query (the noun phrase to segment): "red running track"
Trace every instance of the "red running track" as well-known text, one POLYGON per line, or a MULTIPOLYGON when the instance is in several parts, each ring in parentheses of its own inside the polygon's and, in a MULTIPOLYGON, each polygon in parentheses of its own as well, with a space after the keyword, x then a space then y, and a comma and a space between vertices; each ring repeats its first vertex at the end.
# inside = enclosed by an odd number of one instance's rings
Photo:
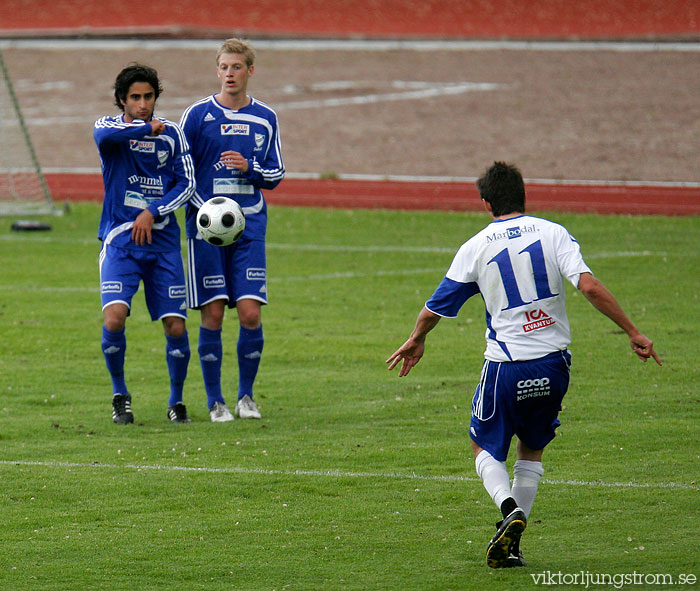
MULTIPOLYGON (((482 206, 474 183, 453 182, 455 183, 348 180, 312 180, 287 178, 273 191, 266 191, 266 197, 270 205, 345 208, 480 211, 482 206)), ((700 215, 700 189, 689 187, 661 187, 655 186, 548 184, 526 183, 528 211, 552 211, 615 214, 685 216, 700 215)), ((101 201, 103 196, 102 177, 94 174, 47 174, 46 179, 55 201, 101 201)))
POLYGON ((448 38, 593 39, 698 38, 700 31, 700 3, 696 0, 524 0, 356 0, 257 0, 253 2, 232 4, 226 0, 209 0, 202 2, 187 0, 153 0, 139 3, 136 13, 120 2, 94 2, 90 0, 4 0, 0 5, 0 35, 7 36, 48 34, 85 35, 151 33, 180 36, 275 36, 387 38, 398 37, 448 38))

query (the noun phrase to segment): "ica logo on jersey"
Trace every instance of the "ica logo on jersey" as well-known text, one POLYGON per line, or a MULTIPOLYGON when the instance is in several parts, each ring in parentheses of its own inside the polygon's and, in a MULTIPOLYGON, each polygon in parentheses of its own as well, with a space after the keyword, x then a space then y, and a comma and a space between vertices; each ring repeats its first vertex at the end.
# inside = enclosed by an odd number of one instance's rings
POLYGON ((525 312, 527 321, 523 326, 524 332, 529 332, 550 326, 556 322, 554 319, 541 309, 537 309, 525 312))

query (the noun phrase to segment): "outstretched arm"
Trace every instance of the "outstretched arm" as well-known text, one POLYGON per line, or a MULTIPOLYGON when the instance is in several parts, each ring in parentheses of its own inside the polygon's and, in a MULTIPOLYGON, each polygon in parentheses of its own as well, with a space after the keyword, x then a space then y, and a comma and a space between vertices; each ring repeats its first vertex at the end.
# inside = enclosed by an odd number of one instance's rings
POLYGON ((424 307, 421 311, 417 319, 415 327, 407 341, 385 361, 389 364, 388 370, 392 370, 402 359, 403 363, 399 372, 399 377, 403 377, 409 373, 412 367, 418 363, 423 355, 425 347, 425 340, 428 334, 438 323, 441 317, 424 307))
POLYGON ((663 365, 654 349, 652 340, 642 334, 627 316, 614 296, 602 282, 589 273, 581 273, 578 288, 587 299, 591 302, 593 306, 616 323, 628 335, 631 348, 640 359, 645 362, 651 357, 660 365, 663 365))

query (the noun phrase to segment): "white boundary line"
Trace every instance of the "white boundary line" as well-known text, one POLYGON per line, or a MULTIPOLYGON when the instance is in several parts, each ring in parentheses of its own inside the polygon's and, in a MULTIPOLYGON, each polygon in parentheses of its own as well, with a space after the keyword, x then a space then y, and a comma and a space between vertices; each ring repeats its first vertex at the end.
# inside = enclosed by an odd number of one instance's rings
MULTIPOLYGON (((355 478, 452 482, 481 482, 480 478, 455 475, 424 475, 413 473, 390 472, 386 473, 364 472, 345 472, 337 470, 288 470, 238 467, 218 468, 133 464, 121 464, 38 461, 22 461, 0 460, 0 465, 11 466, 34 466, 54 468, 84 468, 117 469, 144 471, 163 471, 217 474, 235 474, 324 477, 331 478, 355 478)), ((561 486, 576 486, 596 488, 664 489, 683 490, 700 490, 700 487, 692 484, 672 483, 615 482, 570 480, 543 479, 543 483, 561 486)))
MULTIPOLYGON (((700 52, 700 43, 691 41, 686 42, 622 41, 524 41, 502 40, 429 40, 315 39, 254 39, 250 40, 257 49, 284 51, 394 51, 398 50, 411 51, 557 51, 561 52, 582 51, 644 52, 700 52)), ((0 39, 0 49, 75 50, 79 49, 140 50, 185 49, 216 51, 221 41, 217 39, 113 39, 105 38, 83 39, 6 39, 0 39)))
MULTIPOLYGON (((660 181, 626 180, 544 179, 539 178, 524 178, 525 183, 558 186, 622 187, 688 188, 700 188, 700 181, 660 181)), ((353 181, 423 183, 463 183, 472 184, 476 182, 477 177, 465 176, 449 176, 391 175, 344 173, 339 173, 331 180, 348 180, 353 181)), ((101 170, 96 167, 45 167, 41 170, 46 174, 101 175, 101 170)), ((323 174, 315 172, 287 172, 285 177, 289 179, 302 180, 326 180, 323 174)))

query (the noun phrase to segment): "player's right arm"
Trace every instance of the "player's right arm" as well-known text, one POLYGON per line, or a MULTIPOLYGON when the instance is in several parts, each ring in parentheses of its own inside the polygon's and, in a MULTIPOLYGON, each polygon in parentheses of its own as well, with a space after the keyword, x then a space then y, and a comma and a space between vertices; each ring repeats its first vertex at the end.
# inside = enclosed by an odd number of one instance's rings
MULTIPOLYGON (((198 122, 198 109, 195 107, 200 103, 196 103, 186 109, 180 120, 179 125, 190 148, 190 155, 194 165, 195 177, 198 178, 198 172, 202 166, 200 153, 202 148, 199 145, 200 128, 201 122, 198 122)), ((197 187, 190 197, 189 204, 198 210, 209 198, 201 193, 201 188, 197 187)))
POLYGON ((417 318, 415 327, 411 334, 405 343, 386 360, 390 371, 402 360, 402 365, 398 375, 402 377, 408 374, 412 368, 419 362, 424 353, 427 334, 439 323, 441 317, 424 307, 417 318))
POLYGON ((642 334, 628 317, 614 296, 604 284, 590 273, 581 273, 578 284, 578 288, 594 307, 618 325, 628 335, 631 348, 640 359, 645 362, 651 357, 660 365, 663 365, 654 349, 652 340, 642 334))
POLYGON ((93 137, 98 147, 101 147, 117 143, 126 139, 135 139, 154 134, 154 123, 137 120, 131 123, 127 123, 112 117, 102 117, 96 121, 93 131, 93 137))

